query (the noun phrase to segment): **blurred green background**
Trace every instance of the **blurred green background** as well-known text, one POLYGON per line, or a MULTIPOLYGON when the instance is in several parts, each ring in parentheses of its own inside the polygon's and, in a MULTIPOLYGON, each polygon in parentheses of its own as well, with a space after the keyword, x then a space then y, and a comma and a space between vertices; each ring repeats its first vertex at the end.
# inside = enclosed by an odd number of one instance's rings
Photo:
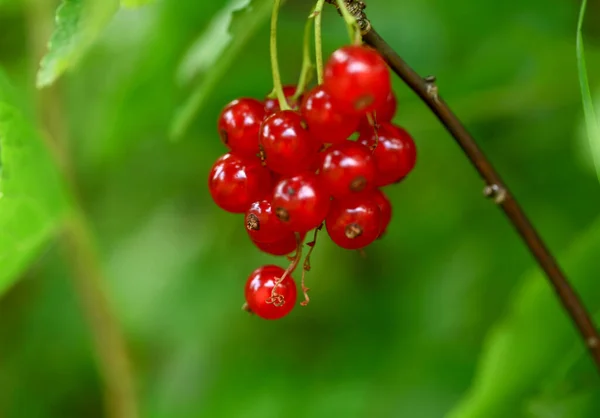
MULTIPOLYGON (((35 74, 54 26, 55 0, 4 0, 0 2, 0 64, 23 103, 68 154, 75 188, 98 245, 108 294, 129 345, 143 418, 409 417, 484 417, 600 417, 600 385, 595 371, 527 251, 500 211, 482 197, 483 184, 456 144, 413 93, 395 79, 399 108, 396 121, 413 133, 420 154, 416 170, 403 184, 388 189, 395 211, 387 236, 368 249, 366 258, 334 247, 323 233, 312 260, 313 268, 308 277, 312 303, 280 321, 269 322, 241 313, 244 281, 253 269, 268 262, 285 266, 285 260, 258 253, 247 238, 241 217, 222 212, 211 202, 205 181, 212 162, 225 151, 216 133, 216 119, 222 106, 238 96, 264 97, 272 88, 268 46, 268 15, 239 25, 234 36, 249 38, 230 58, 189 58, 227 1, 159 0, 139 8, 118 10, 77 67, 49 89, 35 90, 35 74), (176 116, 196 87, 208 78, 212 86, 186 132, 175 142, 169 136, 176 116)), ((376 28, 420 74, 436 74, 442 94, 474 134, 580 290, 592 313, 600 312, 600 190, 585 133, 575 55, 575 33, 579 2, 574 0, 509 0, 500 2, 428 0, 412 1, 368 0, 368 14, 376 28)), ((0 300, 0 417, 102 417, 103 390, 90 331, 72 283, 69 257, 78 257, 61 249, 59 231, 0 300)), ((281 13, 279 44, 284 82, 295 83, 301 64, 302 30, 313 1, 288 0, 281 13)), ((586 54, 593 91, 600 92, 600 2, 590 2, 585 25, 586 54)), ((331 6, 325 7, 324 41, 327 54, 348 41, 345 28, 331 6)), ((211 35, 209 45, 223 40, 211 35)))

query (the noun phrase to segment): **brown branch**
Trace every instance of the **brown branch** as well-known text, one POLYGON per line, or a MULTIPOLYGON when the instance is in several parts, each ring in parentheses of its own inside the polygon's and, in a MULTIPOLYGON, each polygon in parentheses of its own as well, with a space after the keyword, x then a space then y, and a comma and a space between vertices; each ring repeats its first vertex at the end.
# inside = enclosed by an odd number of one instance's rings
POLYGON ((503 182, 495 169, 458 118, 441 98, 434 77, 421 77, 394 51, 372 27, 364 12, 365 3, 355 0, 346 0, 347 7, 356 18, 363 33, 363 40, 382 55, 392 70, 413 90, 438 118, 455 140, 485 182, 484 194, 494 200, 501 208, 546 275, 565 309, 577 327, 598 369, 600 370, 600 338, 596 327, 579 297, 560 268, 544 242, 531 223, 510 191, 503 182))

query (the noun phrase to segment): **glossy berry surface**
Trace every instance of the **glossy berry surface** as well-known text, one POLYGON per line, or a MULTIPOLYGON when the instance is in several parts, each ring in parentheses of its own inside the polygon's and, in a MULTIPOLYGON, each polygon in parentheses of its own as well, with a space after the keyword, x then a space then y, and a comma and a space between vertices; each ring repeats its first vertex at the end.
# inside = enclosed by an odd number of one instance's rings
MULTIPOLYGON (((284 237, 279 240, 272 242, 259 242, 252 240, 253 244, 260 250, 265 253, 277 256, 282 256, 290 254, 296 251, 297 247, 297 243, 295 233, 288 231, 284 237)), ((301 241, 304 241, 305 234, 301 234, 301 241)))
MULTIPOLYGON (((289 106, 294 110, 298 108, 302 100, 302 96, 299 97, 298 100, 293 100, 293 96, 295 95, 296 91, 296 86, 292 85, 283 86, 283 91, 289 106)), ((278 99, 276 98, 272 98, 266 97, 264 104, 264 109, 267 115, 274 113, 281 110, 278 99)))
POLYGON ((381 225, 382 219, 381 212, 377 203, 366 195, 342 199, 334 200, 326 219, 326 225, 327 231, 333 242, 342 248, 354 250, 366 247, 379 237, 381 230, 381 225))
POLYGON ((395 183, 401 180, 409 174, 415 166, 417 156, 416 151, 416 147, 412 138, 408 132, 401 127, 388 123, 381 123, 376 133, 372 127, 370 130, 361 132, 358 142, 359 142, 371 148, 376 145, 373 155, 375 160, 376 172, 376 186, 379 187, 395 183))
POLYGON ((388 226, 391 221, 392 215, 392 207, 391 203, 389 199, 384 192, 379 189, 375 189, 370 192, 369 198, 376 202, 380 210, 381 214, 381 224, 379 238, 385 233, 388 226))
POLYGON ((309 127, 309 132, 318 140, 322 143, 326 143, 333 144, 345 141, 350 136, 358 129, 359 120, 355 116, 342 113, 333 103, 331 97, 323 86, 317 86, 305 95, 304 99, 301 106, 301 112, 309 127))
POLYGON ((342 198, 346 196, 368 190, 374 187, 376 173, 374 160, 371 150, 364 145, 353 141, 345 141, 345 142, 331 146, 324 151, 319 172, 319 178, 331 196, 335 198, 342 198))
POLYGON ((224 210, 233 213, 245 213, 252 203, 265 197, 269 194, 272 189, 272 176, 268 169, 262 166, 258 158, 242 158, 230 153, 220 156, 211 169, 208 180, 208 188, 215 203, 224 210))
POLYGON ((343 47, 335 51, 327 62, 324 72, 324 83, 325 87, 340 110, 348 114, 363 115, 374 110, 385 102, 391 90, 391 80, 389 70, 383 58, 374 50, 364 46, 352 45, 343 47))
MULTIPOLYGON (((386 100, 378 105, 371 114, 371 116, 377 124, 379 124, 387 122, 391 122, 395 115, 397 110, 397 100, 394 92, 390 90, 390 92, 386 98, 386 100)), ((359 130, 361 131, 365 129, 369 129, 371 125, 366 115, 360 119, 359 130)))
POLYGON ((328 193, 317 176, 311 173, 303 173, 303 174, 282 180, 275 187, 272 204, 276 214, 290 229, 296 232, 306 232, 319 226, 324 219, 328 212, 330 204, 330 197, 328 193))
POLYGON ((252 157, 257 155, 259 151, 258 133, 262 122, 265 116, 265 112, 263 104, 257 100, 250 98, 242 98, 233 101, 224 107, 220 115, 218 121, 218 129, 221 139, 229 149, 239 155, 252 157))
POLYGON ((268 265, 259 268, 252 272, 246 283, 245 290, 245 297, 248 307, 253 313, 262 318, 270 320, 279 319, 289 314, 295 305, 297 297, 297 290, 295 282, 289 275, 275 288, 277 281, 285 272, 283 268, 273 265, 268 265), (273 288, 280 297, 272 298, 272 292, 273 288))
POLYGON ((285 175, 292 175, 309 169, 315 158, 319 148, 317 141, 311 136, 306 128, 306 124, 299 113, 288 110, 274 113, 266 118, 261 126, 259 139, 266 165, 275 172, 285 175))
POLYGON ((246 212, 245 219, 245 223, 246 229, 252 241, 264 243, 272 243, 284 239, 286 236, 293 235, 292 231, 285 225, 281 222, 272 209, 270 198, 269 200, 254 201, 246 212))

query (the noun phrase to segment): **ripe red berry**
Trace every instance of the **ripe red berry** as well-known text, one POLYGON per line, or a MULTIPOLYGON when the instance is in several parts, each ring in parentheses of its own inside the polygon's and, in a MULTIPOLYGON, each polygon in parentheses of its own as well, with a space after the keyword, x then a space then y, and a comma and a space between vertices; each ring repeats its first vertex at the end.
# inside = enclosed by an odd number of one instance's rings
POLYGON ((245 213, 252 203, 265 197, 272 191, 272 178, 268 169, 262 166, 259 160, 255 157, 252 159, 239 157, 231 153, 219 157, 211 169, 208 180, 209 190, 213 199, 217 205, 226 211, 234 213, 245 213))
POLYGON ((379 189, 375 189, 370 192, 369 198, 375 201, 379 207, 381 212, 381 229, 379 237, 383 236, 391 220, 392 216, 392 207, 391 203, 385 193, 379 189))
MULTIPOLYGON (((289 106, 293 109, 297 109, 302 100, 302 95, 297 100, 293 100, 293 96, 295 95, 296 91, 296 86, 292 85, 283 86, 283 91, 289 106)), ((266 97, 265 100, 264 109, 267 116, 271 114, 281 110, 280 107, 279 102, 277 98, 272 98, 266 97)))
MULTIPOLYGON (((294 232, 288 231, 285 236, 281 239, 277 241, 264 243, 265 242, 259 242, 252 240, 253 244, 261 251, 275 256, 282 256, 290 254, 297 250, 297 242, 296 237, 294 232)), ((305 235, 304 232, 301 236, 301 243, 304 239, 305 235)))
POLYGON ((259 151, 258 133, 262 122, 265 116, 265 112, 263 104, 257 100, 250 98, 242 98, 233 101, 224 107, 220 115, 218 121, 218 128, 221 139, 230 150, 241 156, 256 156, 259 151))
POLYGON ((345 142, 331 146, 324 151, 319 172, 319 177, 331 196, 335 198, 341 198, 349 195, 367 190, 374 187, 376 170, 374 161, 371 150, 362 144, 352 141, 345 141, 345 142))
POLYGON ((328 212, 330 204, 330 197, 326 190, 315 174, 309 173, 305 173, 290 178, 284 179, 276 185, 273 196, 272 205, 278 218, 292 230, 298 232, 306 232, 319 226, 323 221, 328 212))
POLYGON ((296 285, 291 276, 287 275, 282 282, 276 285, 277 281, 284 275, 285 271, 283 268, 273 265, 268 265, 256 269, 249 277, 246 283, 245 290, 245 297, 248 307, 253 313, 262 318, 270 320, 279 319, 289 314, 295 305, 297 297, 297 290, 296 285), (276 293, 274 298, 272 292, 274 288, 276 293))
POLYGON ((327 143, 334 144, 344 141, 357 130, 359 121, 355 116, 342 113, 333 103, 331 97, 322 85, 314 88, 305 96, 301 106, 301 112, 308 125, 311 134, 322 143, 327 143))
POLYGON ((382 57, 374 50, 368 47, 356 45, 341 47, 333 53, 325 66, 324 75, 324 81, 325 87, 336 104, 345 113, 357 115, 362 115, 374 110, 385 101, 391 90, 391 79, 388 67, 382 57))
POLYGON ((363 248, 372 243, 380 235, 381 227, 381 212, 378 205, 374 200, 369 198, 367 194, 333 201, 329 212, 326 219, 326 228, 331 239, 339 246, 346 249, 358 249, 363 248))
POLYGON ((272 243, 283 239, 288 235, 293 235, 292 231, 285 225, 281 222, 272 209, 270 198, 269 200, 262 200, 254 202, 246 212, 245 221, 246 229, 252 241, 266 243, 272 243))
POLYGON ((271 170, 284 175, 292 175, 309 169, 318 151, 319 144, 309 133, 306 128, 306 124, 299 113, 288 110, 274 113, 266 118, 261 126, 259 138, 266 164, 271 170))
MULTIPOLYGON (((371 114, 374 118, 376 123, 379 124, 386 122, 391 122, 395 115, 397 108, 397 100, 393 90, 391 90, 386 98, 385 102, 380 103, 377 107, 371 114)), ((361 118, 358 130, 361 131, 365 129, 369 129, 371 125, 368 120, 367 115, 361 118)))
POLYGON ((416 151, 416 147, 413 140, 406 130, 390 123, 381 123, 376 133, 373 127, 360 133, 359 142, 371 148, 376 145, 374 152, 374 156, 376 169, 376 186, 379 187, 398 182, 411 172, 415 165, 417 156, 416 151))

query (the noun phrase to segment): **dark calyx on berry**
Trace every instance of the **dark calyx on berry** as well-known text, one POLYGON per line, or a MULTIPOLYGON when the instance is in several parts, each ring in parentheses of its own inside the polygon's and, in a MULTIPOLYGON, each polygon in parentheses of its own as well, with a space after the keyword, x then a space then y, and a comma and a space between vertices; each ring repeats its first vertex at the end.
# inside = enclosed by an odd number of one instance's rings
POLYGON ((345 113, 360 116, 375 110, 385 102, 391 90, 391 79, 389 70, 385 62, 378 52, 368 47, 356 45, 342 47, 335 51, 329 59, 324 70, 324 84, 334 103, 345 113))

